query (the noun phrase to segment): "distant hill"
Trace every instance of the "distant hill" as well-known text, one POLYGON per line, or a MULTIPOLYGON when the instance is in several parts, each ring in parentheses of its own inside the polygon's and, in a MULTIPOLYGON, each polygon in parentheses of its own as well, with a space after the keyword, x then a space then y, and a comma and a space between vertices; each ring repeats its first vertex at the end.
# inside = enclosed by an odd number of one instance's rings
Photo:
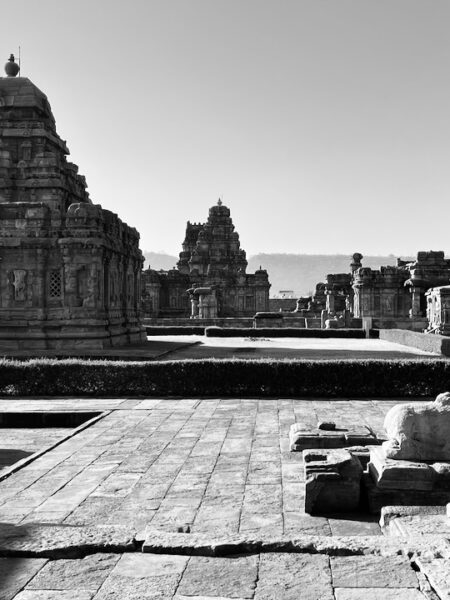
MULTIPOLYGON (((258 269, 260 265, 268 271, 271 288, 271 296, 277 295, 280 290, 293 290, 295 296, 306 295, 315 289, 316 283, 324 280, 328 273, 346 273, 350 272, 351 255, 318 255, 296 254, 268 254, 262 253, 249 258, 248 272, 251 273, 258 269)), ((149 266, 154 269, 170 269, 176 265, 178 257, 163 253, 143 251, 146 259, 145 268, 149 266)), ((395 265, 397 257, 393 255, 387 256, 363 256, 362 265, 376 269, 386 265, 395 265)), ((404 260, 413 258, 401 256, 404 260)))
POLYGON ((166 270, 172 269, 176 264, 180 258, 165 253, 145 251, 143 251, 144 256, 145 260, 144 268, 146 269, 150 266, 152 269, 159 270, 161 269, 166 270))

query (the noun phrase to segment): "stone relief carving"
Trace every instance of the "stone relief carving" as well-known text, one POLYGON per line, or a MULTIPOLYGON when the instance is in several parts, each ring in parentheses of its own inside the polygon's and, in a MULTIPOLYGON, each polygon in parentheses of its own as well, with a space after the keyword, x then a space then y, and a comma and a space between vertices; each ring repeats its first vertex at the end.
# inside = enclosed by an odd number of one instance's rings
POLYGON ((26 301, 26 287, 27 289, 26 281, 27 271, 22 269, 17 269, 12 271, 12 284, 14 288, 14 299, 17 301, 26 301))
POLYGON ((429 460, 438 460, 450 461, 450 391, 438 395, 433 402, 414 404, 400 404, 393 407, 385 417, 384 426, 389 440, 382 445, 387 458, 416 461, 429 460))

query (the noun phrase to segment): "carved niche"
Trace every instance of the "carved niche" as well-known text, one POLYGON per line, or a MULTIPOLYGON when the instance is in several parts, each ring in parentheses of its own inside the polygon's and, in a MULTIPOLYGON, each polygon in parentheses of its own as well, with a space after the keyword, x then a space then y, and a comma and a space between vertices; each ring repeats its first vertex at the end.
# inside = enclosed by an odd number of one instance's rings
POLYGON ((11 272, 10 277, 10 281, 14 289, 14 301, 26 301, 27 281, 26 283, 27 275, 27 271, 22 269, 16 269, 11 272))

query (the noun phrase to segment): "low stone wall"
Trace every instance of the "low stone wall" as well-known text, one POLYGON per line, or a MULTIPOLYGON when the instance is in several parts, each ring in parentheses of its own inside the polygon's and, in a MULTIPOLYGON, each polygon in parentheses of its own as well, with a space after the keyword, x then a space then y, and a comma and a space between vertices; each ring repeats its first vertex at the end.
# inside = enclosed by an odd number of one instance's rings
POLYGON ((407 318, 388 319, 374 318, 372 320, 372 328, 380 329, 396 329, 407 330, 417 332, 422 332, 428 327, 428 322, 426 318, 422 317, 417 317, 413 319, 407 318))
POLYGON ((450 337, 440 335, 420 333, 401 329, 380 329, 380 339, 392 342, 414 347, 424 351, 432 352, 446 356, 450 356, 450 337))
POLYGON ((245 328, 253 327, 253 318, 234 318, 203 319, 177 318, 144 318, 143 321, 144 326, 151 327, 206 327, 213 326, 222 327, 245 328))

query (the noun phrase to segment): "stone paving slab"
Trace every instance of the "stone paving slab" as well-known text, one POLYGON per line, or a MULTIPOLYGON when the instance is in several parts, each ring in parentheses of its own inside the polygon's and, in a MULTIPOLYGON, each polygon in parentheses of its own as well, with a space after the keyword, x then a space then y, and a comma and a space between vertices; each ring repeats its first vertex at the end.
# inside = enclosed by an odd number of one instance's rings
MULTIPOLYGON (((141 529, 150 523, 156 528, 169 532, 188 526, 192 532, 252 533, 280 536, 286 533, 318 533, 322 535, 344 534, 349 531, 354 535, 380 532, 374 518, 371 523, 344 525, 344 521, 313 521, 304 514, 304 490, 302 456, 288 451, 288 435, 290 424, 306 416, 316 422, 326 417, 344 426, 351 421, 367 419, 374 428, 381 428, 385 413, 396 401, 321 400, 195 399, 177 400, 173 399, 143 400, 128 408, 122 408, 123 400, 89 400, 91 408, 109 407, 111 413, 0 483, 0 517, 11 523, 46 522, 86 525, 122 524, 130 529, 141 529)), ((75 405, 76 399, 32 400, 49 409, 75 405)), ((2 400, 17 407, 23 400, 2 400)))
MULTIPOLYGON (((42 560, 34 572, 32 562, 24 569, 26 584, 16 585, 11 575, 10 588, 19 600, 47 600, 71 598, 99 600, 151 598, 170 599, 307 598, 338 599, 369 598, 388 598, 393 588, 377 588, 361 577, 362 588, 353 588, 344 575, 355 570, 354 558, 363 560, 369 574, 370 559, 380 558, 379 566, 371 571, 380 579, 394 561, 406 561, 406 556, 430 556, 450 560, 450 545, 446 536, 426 535, 384 537, 375 519, 344 515, 315 518, 304 513, 303 499, 304 489, 302 455, 289 452, 288 431, 293 422, 303 419, 312 423, 326 419, 343 426, 364 424, 381 431, 385 413, 397 400, 218 399, 35 399, 0 400, 0 405, 16 412, 18 407, 39 406, 41 410, 106 409, 111 413, 0 482, 0 553, 9 560, 42 560), (206 566, 218 576, 206 577, 206 566), (333 574, 333 563, 342 565, 333 574), (299 596, 301 576, 303 595, 299 596), (142 543, 145 553, 138 552, 142 543)), ((402 562, 390 582, 397 581, 395 600, 423 598, 407 562, 402 562)))
POLYGON ((38 573, 47 562, 47 559, 31 558, 0 558, 0 600, 10 600, 15 597, 18 592, 38 573))
POLYGON ((334 592, 335 596, 335 600, 425 600, 427 597, 422 594, 419 590, 410 588, 385 589, 365 587, 366 588, 335 588, 334 592))
POLYGON ((408 559, 402 556, 392 556, 388 557, 372 556, 364 556, 342 557, 337 556, 330 559, 333 579, 333 585, 338 588, 362 588, 366 587, 377 588, 418 588, 418 581, 408 559))
MULTIPOLYGON (((344 600, 394 598, 416 600, 426 598, 419 590, 419 584, 415 572, 407 559, 400 557, 369 557, 372 561, 366 569, 366 578, 358 587, 353 580, 351 586, 343 587, 338 584, 347 582, 352 570, 361 566, 354 563, 355 557, 330 558, 323 554, 269 553, 213 558, 197 556, 192 557, 169 554, 147 554, 137 553, 115 554, 96 554, 80 559, 68 559, 52 560, 35 566, 35 570, 27 574, 29 581, 22 579, 23 592, 4 597, 4 600, 43 599, 89 598, 96 600, 142 600, 150 598, 164 600, 271 600, 278 598, 285 600, 333 600, 340 598, 344 600), (387 578, 392 568, 397 568, 401 573, 389 582, 387 578)), ((14 581, 18 585, 20 580, 18 574, 14 581)), ((11 563, 14 559, 2 559, 11 563)))

